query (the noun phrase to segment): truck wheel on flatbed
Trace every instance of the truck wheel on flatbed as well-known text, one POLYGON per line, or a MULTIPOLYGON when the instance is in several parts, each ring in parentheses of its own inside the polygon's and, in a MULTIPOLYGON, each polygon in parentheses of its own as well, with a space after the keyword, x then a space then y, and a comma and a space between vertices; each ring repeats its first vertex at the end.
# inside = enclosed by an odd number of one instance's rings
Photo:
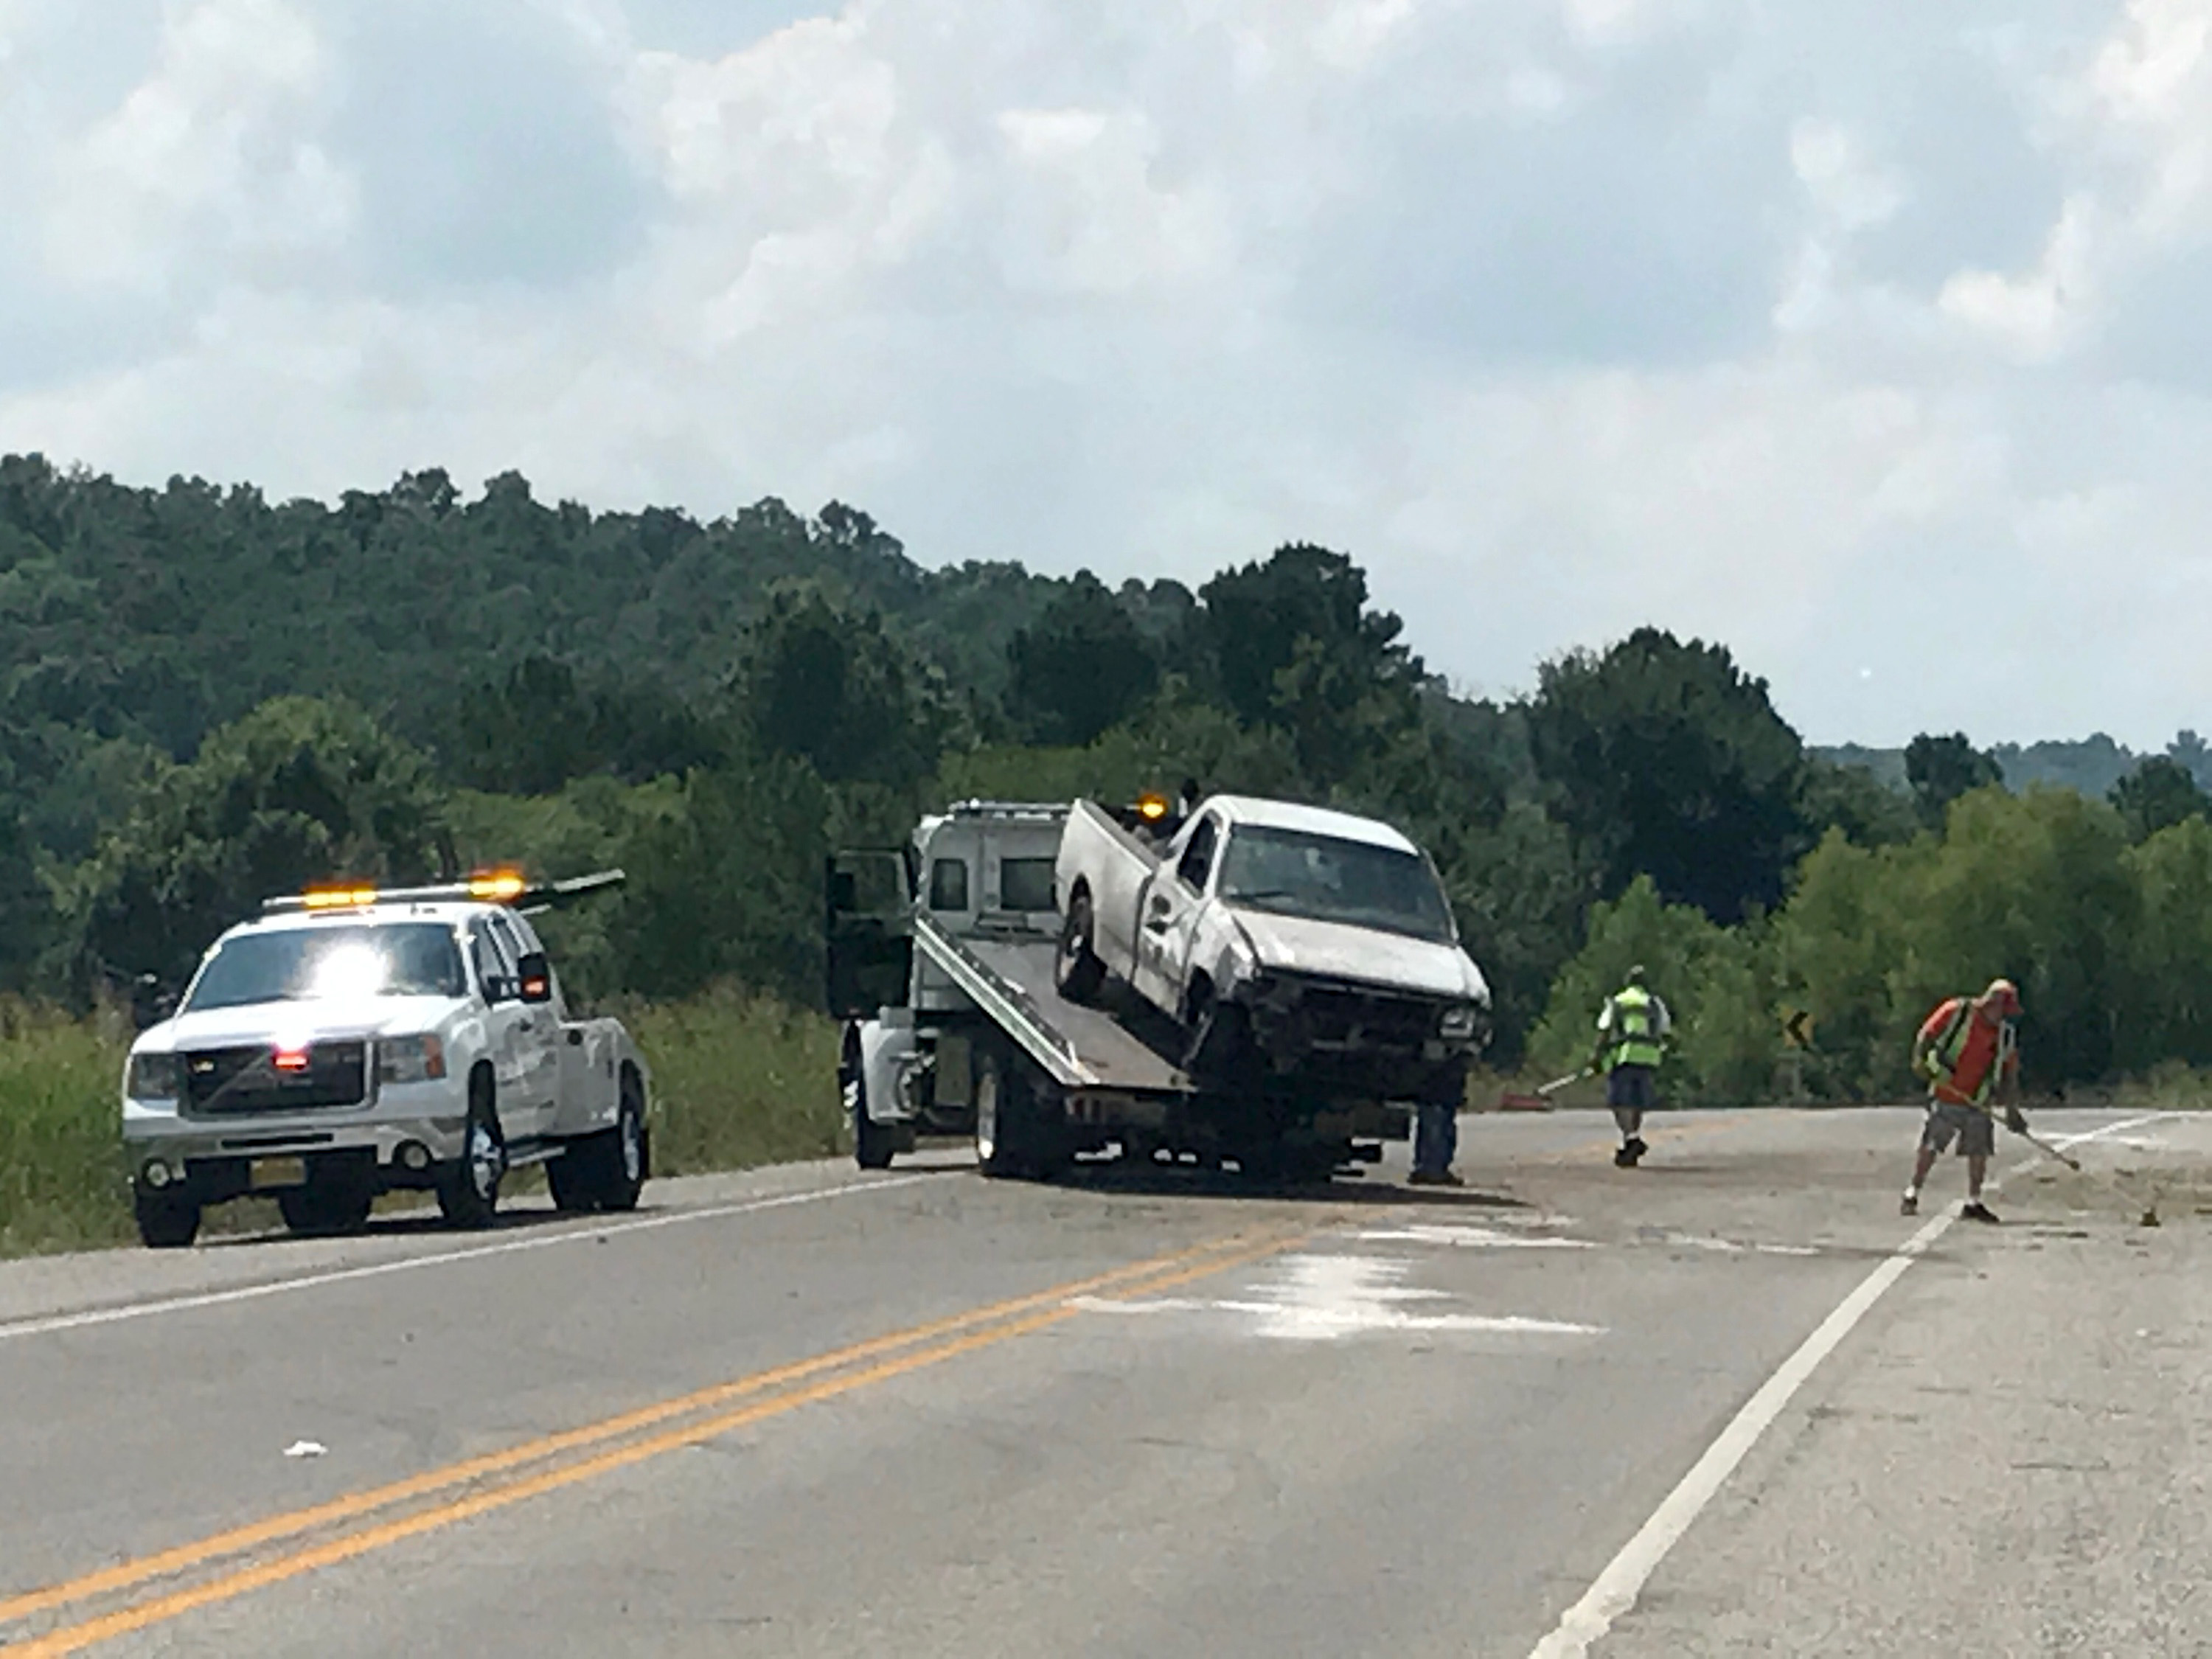
POLYGON ((1255 1093, 1261 1081, 1259 1051, 1253 1035, 1250 1012, 1241 1003, 1219 1001, 1209 986, 1202 983, 1194 988, 1185 1024, 1190 1034, 1184 1065, 1189 1074, 1213 1089, 1237 1095, 1255 1093))
POLYGON ((975 1143, 979 1169, 991 1178, 1042 1178, 1063 1160, 1064 1151, 1054 1129, 1042 1120, 1043 1101, 1021 1057, 1004 1054, 980 1054, 975 1079, 975 1143))
POLYGON ((489 1071, 481 1071, 471 1079, 462 1157, 440 1171, 436 1186, 441 1212, 449 1224, 463 1229, 480 1229, 490 1225, 495 1218, 501 1187, 507 1170, 506 1152, 496 1115, 495 1086, 489 1071))
POLYGON ((1079 889, 1071 897, 1054 964, 1054 984, 1061 995, 1073 1002, 1089 1002, 1101 990, 1106 974, 1105 963, 1096 954, 1093 907, 1088 890, 1079 889))
POLYGON ((549 1188, 557 1209, 568 1213, 592 1211, 625 1212, 635 1209, 649 1170, 649 1140, 644 1121, 643 1086, 636 1073, 626 1066, 622 1074, 617 1122, 612 1127, 577 1140, 546 1166, 549 1188))
POLYGON ((365 1227, 374 1203, 374 1188, 357 1179, 328 1176, 319 1180, 311 1177, 307 1185, 283 1190, 276 1194, 279 1209, 289 1231, 302 1236, 335 1236, 358 1232, 365 1227))
POLYGON ((148 1248, 159 1249, 187 1248, 194 1242, 200 1224, 202 1211, 199 1203, 185 1194, 172 1192, 155 1193, 140 1188, 133 1194, 137 1224, 143 1243, 148 1248))
POLYGON ((898 1147, 898 1134, 893 1127, 874 1123, 869 1116, 864 1064, 857 1041, 848 1041, 846 1060, 841 1067, 841 1092, 850 1125, 856 1164, 862 1170, 878 1170, 890 1168, 898 1147))

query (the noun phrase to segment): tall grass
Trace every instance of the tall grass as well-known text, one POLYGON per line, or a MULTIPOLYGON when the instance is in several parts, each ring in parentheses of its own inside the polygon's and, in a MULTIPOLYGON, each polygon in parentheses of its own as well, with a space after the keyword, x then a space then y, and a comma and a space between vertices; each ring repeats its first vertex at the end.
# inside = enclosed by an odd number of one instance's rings
POLYGON ((118 1123, 117 1097, 128 1039, 125 1025, 109 1015, 81 1019, 12 1001, 0 1004, 0 1255, 110 1244, 135 1237, 118 1123))
POLYGON ((722 987, 681 1002, 625 1009, 625 1021, 652 1067, 658 1111, 653 1148, 655 1170, 668 1174, 732 1169, 836 1154, 846 1143, 836 1076, 840 1030, 826 1018, 732 987, 722 987))
MULTIPOLYGON (((822 1017, 732 988, 720 988, 678 1004, 631 1006, 620 1011, 653 1068, 657 1109, 653 1148, 656 1174, 692 1173, 836 1154, 845 1144, 836 1080, 838 1027, 822 1017)), ((0 1256, 97 1247, 135 1241, 126 1166, 119 1142, 118 1091, 130 1036, 127 1024, 105 1013, 82 1018, 15 1003, 0 1003, 0 1256)), ((270 1206, 258 1202, 210 1213, 217 1231, 274 1224, 270 1206)))

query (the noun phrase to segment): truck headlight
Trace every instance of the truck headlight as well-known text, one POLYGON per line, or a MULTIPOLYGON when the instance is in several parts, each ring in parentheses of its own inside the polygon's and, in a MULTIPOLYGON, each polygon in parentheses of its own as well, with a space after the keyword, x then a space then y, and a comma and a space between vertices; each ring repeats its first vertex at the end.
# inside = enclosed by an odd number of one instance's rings
POLYGON ((441 1079, 447 1075, 441 1039, 434 1034, 422 1035, 380 1040, 377 1045, 377 1076, 381 1084, 401 1085, 441 1079))
POLYGON ((178 1056, 173 1053, 132 1054, 128 1062, 125 1091, 131 1099, 141 1101, 174 1101, 179 1097, 181 1073, 178 1056))
POLYGON ((1480 1017, 1480 1010, 1472 1005, 1462 1005, 1447 1008, 1441 1018, 1438 1029, 1439 1036, 1446 1040, 1461 1041, 1471 1039, 1478 1033, 1480 1017))

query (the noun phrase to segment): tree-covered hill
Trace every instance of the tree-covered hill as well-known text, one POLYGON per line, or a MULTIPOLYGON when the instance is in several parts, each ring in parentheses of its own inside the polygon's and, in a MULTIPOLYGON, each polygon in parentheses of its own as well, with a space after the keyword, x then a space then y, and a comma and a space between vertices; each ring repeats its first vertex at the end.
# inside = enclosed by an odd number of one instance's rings
POLYGON ((973 793, 1046 799, 1200 783, 1333 803, 1392 817, 1430 847, 1496 998, 1497 1058, 1510 1064, 1539 1026, 1563 1048, 1622 950, 1673 963, 1705 1034, 1684 1052, 1686 1088, 1753 1092, 1772 1068, 1786 1006, 1818 996, 1825 1027, 1859 1045, 1820 1074, 1847 1092, 1891 1086, 1887 1032, 1923 988, 1899 960, 1838 969, 1853 927, 1887 928, 1911 962, 2020 975, 2068 1009, 2130 1012, 2111 1040, 2032 1048, 2075 1071, 2212 1052, 2212 1016, 2137 994, 2141 950, 2112 932, 2112 915, 2159 915, 2159 951, 2184 954, 2199 908, 2212 914, 2201 742, 2143 762, 2110 744, 1983 751, 1962 734, 1924 734, 1902 752, 1812 750, 1724 646, 1650 629, 1547 663, 1527 697, 1462 700, 1427 671, 1400 618, 1376 608, 1353 557, 1310 544, 1243 550, 1195 587, 974 564, 927 570, 864 513, 834 503, 807 518, 773 499, 707 524, 670 507, 620 514, 541 501, 512 473, 468 498, 436 470, 325 504, 182 479, 146 489, 28 456, 0 459, 0 987, 79 1000, 135 974, 184 974, 215 930, 273 890, 331 876, 413 876, 514 857, 548 869, 619 860, 634 876, 622 896, 558 923, 580 989, 676 997, 720 981, 805 1002, 818 983, 820 860, 839 839, 897 836, 920 811, 973 793), (2026 889, 1956 836, 1979 847, 2050 842, 2049 883, 2026 889), (2004 917, 1987 939, 1921 938, 1928 894, 1958 915, 2004 917), (2070 763, 2079 811, 2003 791, 2070 763))

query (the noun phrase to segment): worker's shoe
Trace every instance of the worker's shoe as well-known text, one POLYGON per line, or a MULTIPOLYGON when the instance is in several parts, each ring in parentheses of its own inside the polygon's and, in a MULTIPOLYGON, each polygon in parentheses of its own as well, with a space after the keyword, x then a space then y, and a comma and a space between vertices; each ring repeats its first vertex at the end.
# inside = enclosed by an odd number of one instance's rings
POLYGON ((1631 1137, 1616 1151, 1613 1160, 1617 1167, 1633 1169, 1649 1149, 1647 1144, 1639 1137, 1631 1137))
POLYGON ((1966 1203, 1960 1212, 1961 1218, 1989 1224, 1999 1224, 2000 1218, 1978 1199, 1966 1203))
POLYGON ((1909 1188, 1903 1194, 1900 1200, 1899 1213, 1905 1217, 1917 1216, 1918 1210, 1918 1192, 1909 1188))
POLYGON ((1408 1176, 1408 1185, 1459 1188, 1465 1186, 1463 1180, 1449 1170, 1425 1170, 1415 1169, 1408 1176))

